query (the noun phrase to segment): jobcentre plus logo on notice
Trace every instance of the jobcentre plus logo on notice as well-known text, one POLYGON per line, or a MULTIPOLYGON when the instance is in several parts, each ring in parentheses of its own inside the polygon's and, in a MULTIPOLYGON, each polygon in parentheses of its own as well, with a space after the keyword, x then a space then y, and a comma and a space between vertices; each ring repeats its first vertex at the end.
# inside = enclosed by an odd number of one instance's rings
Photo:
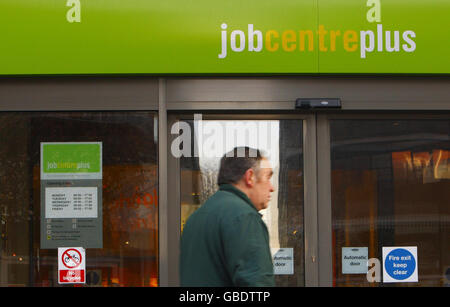
POLYGON ((400 31, 398 30, 385 28, 381 22, 381 5, 380 0, 367 0, 366 4, 368 8, 366 16, 367 21, 371 23, 377 23, 376 31, 368 30, 362 30, 358 31, 354 30, 327 29, 324 25, 319 25, 317 30, 308 29, 288 30, 281 31, 273 30, 262 31, 258 30, 254 24, 248 24, 247 29, 230 29, 227 23, 221 23, 221 48, 217 58, 223 59, 229 56, 228 51, 237 53, 246 52, 260 52, 264 50, 271 52, 310 52, 318 50, 321 52, 333 52, 337 50, 337 46, 341 46, 346 52, 355 52, 359 51, 360 58, 365 59, 371 52, 384 52, 391 53, 403 51, 410 53, 416 51, 416 42, 415 44, 416 33, 411 30, 400 31))

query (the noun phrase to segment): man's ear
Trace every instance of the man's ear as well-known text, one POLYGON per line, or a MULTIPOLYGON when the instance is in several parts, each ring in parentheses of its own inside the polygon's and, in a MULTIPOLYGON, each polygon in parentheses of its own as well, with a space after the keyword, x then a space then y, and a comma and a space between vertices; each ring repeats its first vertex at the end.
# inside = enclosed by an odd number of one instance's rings
POLYGON ((255 173, 253 169, 251 168, 249 168, 244 174, 244 182, 247 187, 253 187, 256 178, 255 177, 255 173))

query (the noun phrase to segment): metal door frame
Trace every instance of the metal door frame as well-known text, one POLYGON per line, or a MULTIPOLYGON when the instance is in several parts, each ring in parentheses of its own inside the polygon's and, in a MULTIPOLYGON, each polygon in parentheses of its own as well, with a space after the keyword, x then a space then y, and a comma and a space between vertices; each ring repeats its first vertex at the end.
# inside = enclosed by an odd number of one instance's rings
MULTIPOLYGON (((299 119, 303 120, 303 143, 304 159, 303 163, 304 175, 304 241, 305 273, 305 286, 319 286, 318 245, 318 227, 317 220, 318 214, 317 199, 316 126, 316 118, 314 114, 284 114, 274 112, 270 114, 245 114, 241 111, 236 109, 234 114, 225 114, 219 110, 212 114, 209 109, 208 113, 202 113, 202 119, 207 120, 241 120, 246 119, 250 120, 291 119, 299 119)), ((179 266, 178 262, 179 252, 179 242, 181 229, 180 213, 181 209, 180 198, 180 166, 179 159, 174 158, 170 153, 170 145, 176 136, 170 133, 172 125, 181 120, 193 119, 193 113, 169 113, 167 121, 167 137, 168 143, 166 144, 167 154, 167 182, 170 187, 170 192, 167 196, 167 235, 160 236, 168 239, 167 251, 162 251, 160 259, 162 259, 164 254, 168 256, 168 269, 165 276, 161 276, 161 281, 164 280, 168 283, 161 286, 179 286, 179 266)), ((161 270, 160 275, 164 272, 161 270)))

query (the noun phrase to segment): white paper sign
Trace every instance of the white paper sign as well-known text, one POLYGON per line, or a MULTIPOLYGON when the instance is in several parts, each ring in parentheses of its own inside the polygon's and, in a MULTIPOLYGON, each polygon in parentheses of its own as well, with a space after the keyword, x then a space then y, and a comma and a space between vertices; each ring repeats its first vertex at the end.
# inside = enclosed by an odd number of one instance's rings
POLYGON ((293 248, 284 248, 280 249, 272 250, 272 253, 274 253, 273 257, 274 273, 276 275, 290 275, 294 274, 294 259, 293 248))
POLYGON ((342 274, 366 274, 368 270, 368 247, 342 247, 342 274))
POLYGON ((98 203, 97 187, 67 187, 47 188, 45 190, 45 218, 97 218, 98 213, 97 209, 98 203))

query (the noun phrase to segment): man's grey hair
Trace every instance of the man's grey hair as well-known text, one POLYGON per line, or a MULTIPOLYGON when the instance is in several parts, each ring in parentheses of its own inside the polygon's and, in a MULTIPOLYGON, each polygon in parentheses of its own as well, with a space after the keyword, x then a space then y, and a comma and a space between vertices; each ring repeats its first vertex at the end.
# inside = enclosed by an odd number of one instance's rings
POLYGON ((251 168, 256 172, 259 170, 260 164, 262 159, 266 158, 260 150, 247 147, 237 147, 232 150, 223 156, 220 161, 220 166, 218 178, 218 185, 225 184, 233 184, 239 182, 247 170, 251 168))

